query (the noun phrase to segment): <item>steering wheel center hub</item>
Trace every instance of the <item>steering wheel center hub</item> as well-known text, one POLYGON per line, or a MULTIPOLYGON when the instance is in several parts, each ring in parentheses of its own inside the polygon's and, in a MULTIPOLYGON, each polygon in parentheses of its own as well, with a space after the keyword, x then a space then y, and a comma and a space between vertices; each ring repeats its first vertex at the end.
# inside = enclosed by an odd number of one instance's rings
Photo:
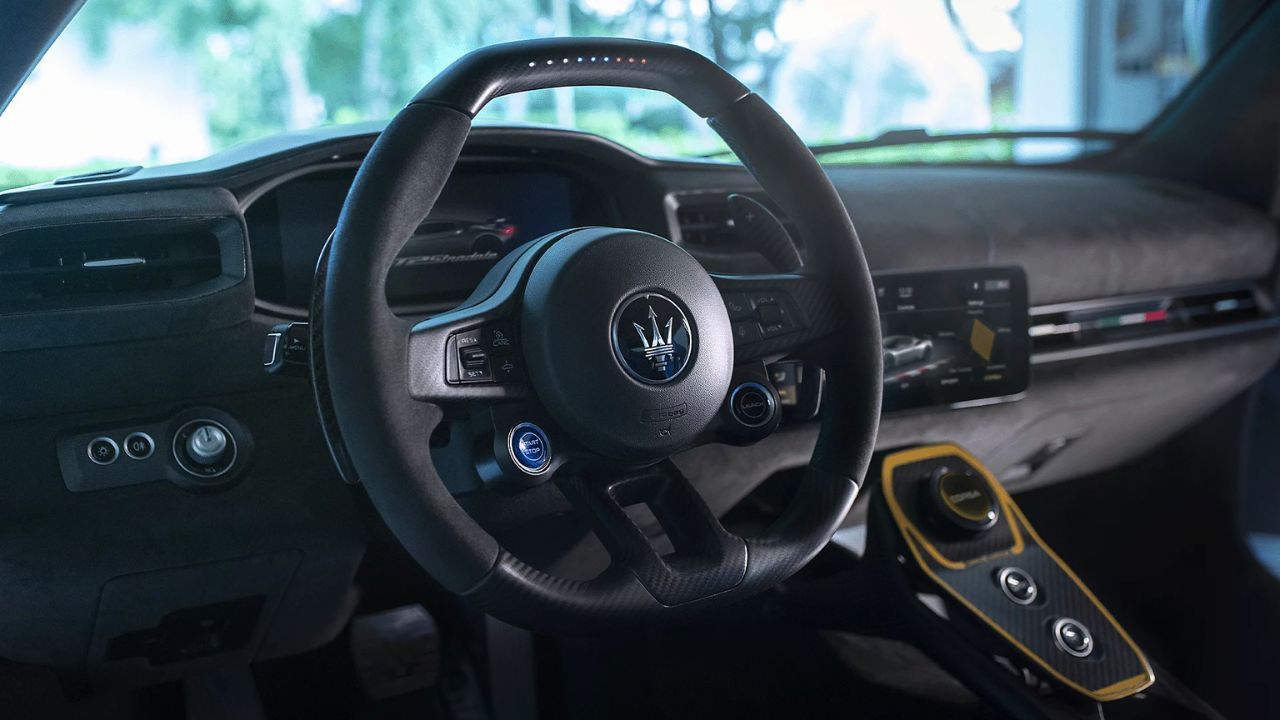
POLYGON ((728 389, 733 367, 733 345, 729 320, 719 292, 703 267, 683 250, 661 238, 640 232, 592 227, 564 236, 548 249, 533 268, 525 294, 522 327, 531 380, 539 396, 563 427, 595 452, 625 460, 661 459, 692 442, 714 418, 728 389))
POLYGON ((671 299, 660 293, 645 291, 637 294, 622 303, 613 322, 613 348, 620 365, 631 377, 644 383, 663 384, 677 379, 687 367, 692 355, 694 336, 692 328, 683 310, 671 299))

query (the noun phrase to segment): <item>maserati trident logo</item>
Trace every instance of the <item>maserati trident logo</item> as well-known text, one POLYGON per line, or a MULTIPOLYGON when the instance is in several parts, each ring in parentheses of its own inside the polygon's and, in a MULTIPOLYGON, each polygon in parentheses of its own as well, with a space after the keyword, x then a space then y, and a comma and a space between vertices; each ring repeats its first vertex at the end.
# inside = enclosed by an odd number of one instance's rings
POLYGON ((645 383, 660 384, 673 380, 681 374, 689 362, 693 340, 692 330, 682 310, 671 299, 656 293, 640 293, 623 303, 613 323, 613 346, 621 365, 633 377, 645 383))

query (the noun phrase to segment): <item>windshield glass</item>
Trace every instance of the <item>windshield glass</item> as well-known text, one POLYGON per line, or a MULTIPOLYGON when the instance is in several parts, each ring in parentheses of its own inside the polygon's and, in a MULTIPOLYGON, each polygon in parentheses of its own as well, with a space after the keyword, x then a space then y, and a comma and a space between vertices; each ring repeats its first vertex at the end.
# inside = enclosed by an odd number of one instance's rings
MULTIPOLYGON (((712 58, 767 98, 810 144, 818 145, 868 139, 894 129, 919 129, 935 134, 1034 129, 1134 131, 1152 118, 1185 84, 1204 61, 1197 13, 1206 0, 508 0, 188 0, 88 0, 0 118, 0 188, 121 165, 152 165, 200 158, 236 143, 291 130, 388 118, 432 76, 470 49, 498 42, 554 35, 603 35, 636 37, 684 44, 712 58)), ((599 133, 643 153, 665 156, 721 154, 725 148, 707 125, 664 94, 628 89, 578 88, 529 93, 500 99, 483 110, 480 122, 549 124, 599 133)), ((1026 161, 1060 159, 1087 149, 1089 143, 1060 139, 1044 141, 983 140, 836 154, 829 161, 969 160, 1026 161)))

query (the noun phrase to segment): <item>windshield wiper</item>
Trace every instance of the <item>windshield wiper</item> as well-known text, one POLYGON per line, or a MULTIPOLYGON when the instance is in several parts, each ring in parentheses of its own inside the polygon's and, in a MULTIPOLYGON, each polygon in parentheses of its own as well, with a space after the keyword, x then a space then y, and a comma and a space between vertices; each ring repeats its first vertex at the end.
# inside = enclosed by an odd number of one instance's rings
MULTIPOLYGON (((964 141, 1044 139, 1073 139, 1087 141, 1101 141, 1115 143, 1132 137, 1132 133, 1095 130, 1026 130, 931 134, 923 128, 891 129, 871 139, 827 144, 810 145, 809 149, 816 155, 822 155, 894 146, 946 143, 964 141)), ((723 150, 706 154, 701 157, 711 158, 729 155, 731 151, 723 150)))

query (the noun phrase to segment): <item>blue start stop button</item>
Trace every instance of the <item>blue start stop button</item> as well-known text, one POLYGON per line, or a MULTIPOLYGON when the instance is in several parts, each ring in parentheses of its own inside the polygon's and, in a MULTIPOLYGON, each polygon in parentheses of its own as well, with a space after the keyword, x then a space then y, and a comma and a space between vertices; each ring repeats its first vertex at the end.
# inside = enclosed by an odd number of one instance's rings
POLYGON ((509 449, 512 459, 519 468, 528 474, 538 474, 546 470, 550 464, 551 458, 551 449, 550 442, 545 432, 535 424, 526 422, 518 425, 513 428, 509 436, 509 449))

